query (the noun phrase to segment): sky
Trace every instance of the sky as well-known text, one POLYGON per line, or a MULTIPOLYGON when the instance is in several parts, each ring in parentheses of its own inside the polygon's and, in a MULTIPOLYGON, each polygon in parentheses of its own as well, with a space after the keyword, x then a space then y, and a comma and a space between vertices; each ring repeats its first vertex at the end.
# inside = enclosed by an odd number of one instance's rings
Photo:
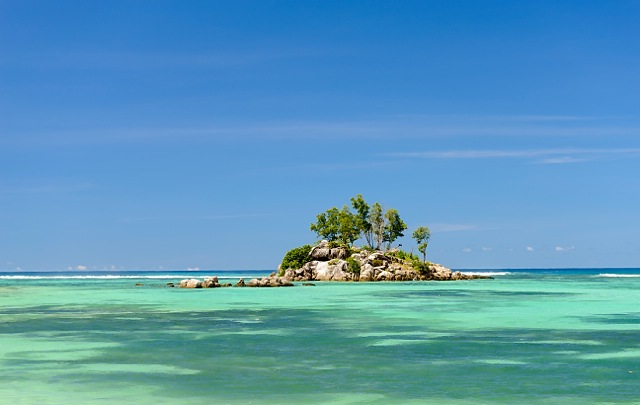
POLYGON ((334 206, 341 207, 355 194, 398 211, 409 228, 398 244, 417 253, 410 234, 421 225, 433 231, 426 259, 459 269, 602 267, 640 267, 640 1, 274 1, 70 1, 0 0, 0 271, 216 269, 275 269, 288 249, 318 240, 309 228, 316 215, 334 206))

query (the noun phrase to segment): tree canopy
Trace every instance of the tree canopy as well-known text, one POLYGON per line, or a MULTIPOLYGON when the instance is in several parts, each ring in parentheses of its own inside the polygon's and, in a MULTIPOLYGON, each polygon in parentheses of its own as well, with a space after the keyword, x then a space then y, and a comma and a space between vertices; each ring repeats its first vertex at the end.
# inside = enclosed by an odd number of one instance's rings
POLYGON ((347 245, 353 244, 356 240, 361 239, 374 249, 379 249, 384 245, 388 250, 394 241, 403 236, 407 226, 400 217, 398 211, 391 208, 384 211, 382 206, 377 202, 370 206, 360 194, 350 199, 354 212, 346 205, 341 209, 333 207, 316 216, 317 222, 310 224, 310 229, 316 233, 322 239, 347 245))
POLYGON ((429 227, 423 227, 421 226, 414 231, 412 236, 416 241, 418 249, 423 255, 423 262, 426 262, 426 251, 428 244, 431 235, 429 227))
POLYGON ((400 217, 397 210, 393 209, 388 209, 384 215, 385 220, 384 233, 384 237, 383 241, 387 243, 387 249, 389 249, 392 243, 398 238, 404 236, 403 231, 407 229, 407 227, 403 220, 400 217))

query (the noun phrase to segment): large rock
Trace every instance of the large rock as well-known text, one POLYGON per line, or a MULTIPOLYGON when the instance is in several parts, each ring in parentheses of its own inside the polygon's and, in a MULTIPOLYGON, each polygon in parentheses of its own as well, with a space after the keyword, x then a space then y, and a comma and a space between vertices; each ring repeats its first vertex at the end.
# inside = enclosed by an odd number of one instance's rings
POLYGON ((265 277, 261 279, 256 278, 251 280, 246 286, 251 287, 289 287, 294 285, 290 280, 283 277, 279 277, 272 274, 271 276, 265 277))
POLYGON ((312 260, 323 261, 328 261, 336 259, 346 259, 348 253, 346 249, 341 247, 331 248, 329 242, 325 240, 323 240, 310 251, 309 255, 312 260))
POLYGON ((429 275, 432 280, 444 281, 452 279, 452 273, 451 269, 445 267, 439 264, 430 264, 428 268, 429 275))
POLYGON ((205 277, 203 282, 202 283, 202 288, 212 288, 221 287, 221 285, 220 285, 217 277, 213 276, 214 277, 205 277))
POLYGON ((374 269, 372 265, 368 263, 366 263, 361 269, 359 277, 359 281, 363 281, 366 282, 370 281, 374 281, 375 273, 374 269))
POLYGON ((390 261, 390 258, 380 251, 376 251, 372 253, 367 257, 368 262, 369 261, 379 260, 384 261, 390 261))
POLYGON ((404 270, 400 270, 396 271, 396 275, 400 275, 402 281, 416 281, 420 279, 418 272, 412 269, 408 270, 409 269, 402 269, 404 270))
POLYGON ((214 288, 221 287, 218 281, 218 277, 212 276, 214 277, 205 277, 203 281, 196 279, 184 279, 180 281, 179 286, 181 288, 214 288))
POLYGON ((392 281, 393 279, 393 274, 387 271, 382 271, 376 275, 375 278, 376 281, 392 281))
POLYGON ((313 260, 328 261, 330 260, 331 250, 329 246, 329 242, 323 239, 317 246, 313 247, 309 254, 309 255, 313 260))
POLYGON ((309 281, 314 279, 314 273, 316 266, 320 262, 316 260, 305 263, 302 268, 294 270, 292 269, 287 270, 283 276, 285 278, 291 281, 309 281))
POLYGON ((330 260, 337 259, 346 259, 348 254, 347 250, 345 248, 339 247, 338 248, 334 248, 330 249, 330 260))
POLYGON ((202 283, 200 280, 196 279, 184 279, 180 281, 179 286, 181 288, 202 288, 202 283))
POLYGON ((283 277, 291 281, 308 281, 313 279, 313 271, 317 262, 318 261, 311 261, 304 264, 302 268, 294 270, 295 269, 289 269, 284 273, 283 277))
POLYGON ((320 281, 350 281, 353 279, 353 275, 347 271, 348 267, 348 263, 343 260, 336 260, 338 261, 322 262, 318 262, 315 268, 314 275, 314 279, 320 281))

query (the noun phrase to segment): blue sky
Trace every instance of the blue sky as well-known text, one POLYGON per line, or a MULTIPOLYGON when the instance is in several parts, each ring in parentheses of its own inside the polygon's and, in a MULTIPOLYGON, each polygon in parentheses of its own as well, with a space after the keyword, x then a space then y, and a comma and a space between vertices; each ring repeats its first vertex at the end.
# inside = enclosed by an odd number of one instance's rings
MULTIPOLYGON (((397 209, 411 230, 424 224, 433 230, 427 258, 457 268, 584 267, 640 267, 640 102, 640 2, 634 1, 232 1, 5 1, 0 1, 0 271, 89 269, 273 269, 289 248, 317 240, 308 227, 320 211, 347 203, 355 194, 397 209)), ((408 250, 415 245, 407 236, 401 241, 408 250)))

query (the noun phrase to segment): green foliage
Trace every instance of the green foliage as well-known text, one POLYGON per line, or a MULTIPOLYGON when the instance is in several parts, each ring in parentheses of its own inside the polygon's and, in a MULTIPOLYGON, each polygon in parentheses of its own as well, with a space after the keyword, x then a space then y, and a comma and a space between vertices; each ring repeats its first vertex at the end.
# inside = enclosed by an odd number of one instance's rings
POLYGON ((393 209, 390 209, 385 212, 384 217, 386 221, 384 232, 384 241, 387 242, 387 250, 395 240, 400 237, 404 236, 403 231, 407 229, 407 227, 403 220, 400 217, 397 210, 393 209))
POLYGON ((375 260, 371 260, 370 263, 373 267, 378 267, 383 265, 384 263, 384 261, 380 259, 373 259, 375 260))
POLYGON ((372 237, 373 239, 370 244, 370 245, 376 249, 379 249, 383 242, 384 238, 384 234, 385 224, 382 206, 377 202, 372 205, 370 212, 369 219, 371 226, 372 237))
POLYGON ((342 246, 343 250, 344 248, 346 252, 346 257, 350 257, 354 252, 355 254, 355 249, 353 247, 349 246, 342 246))
POLYGON ((389 209, 385 212, 380 204, 376 202, 372 205, 368 211, 367 231, 365 235, 368 244, 377 250, 386 243, 387 250, 394 241, 403 236, 403 231, 408 227, 400 217, 397 210, 393 209, 389 209))
POLYGON ((343 246, 341 242, 337 241, 329 241, 328 246, 330 248, 337 248, 343 246))
POLYGON ((340 210, 334 207, 317 216, 317 222, 310 225, 310 229, 316 233, 320 238, 328 240, 330 242, 337 242, 344 245, 349 246, 360 236, 360 230, 356 216, 351 212, 346 205, 340 210))
POLYGON ((329 242, 329 248, 340 248, 345 250, 345 257, 349 257, 350 256, 358 250, 358 248, 346 244, 338 241, 332 241, 334 242, 329 242))
MULTIPOLYGON (((359 262, 351 256, 355 251, 365 256, 374 251, 379 250, 384 244, 387 251, 397 239, 403 236, 407 226, 400 217, 397 210, 391 208, 386 210, 377 202, 370 206, 364 199, 360 193, 350 199, 351 206, 354 212, 346 205, 341 209, 333 207, 316 216, 316 222, 310 225, 310 229, 316 233, 319 238, 327 240, 330 248, 341 248, 346 250, 346 254, 349 272, 359 275, 361 268, 359 262), (359 239, 366 241, 366 245, 361 248, 357 248, 352 244, 359 239)), ((431 234, 428 227, 419 227, 414 231, 412 236, 417 241, 418 251, 423 254, 422 260, 412 252, 407 252, 399 249, 386 252, 404 265, 410 265, 416 270, 422 273, 427 273, 430 263, 426 262, 426 251, 431 234)), ((297 269, 301 267, 309 260, 309 256, 312 246, 305 245, 287 252, 281 264, 281 273, 290 268, 297 269)), ((381 260, 374 260, 370 263, 377 268, 385 263, 381 260)), ((328 263, 336 264, 339 260, 333 259, 328 263)))
POLYGON ((429 263, 425 262, 424 262, 417 257, 415 257, 415 258, 411 260, 412 267, 417 271, 422 274, 424 274, 428 272, 428 267, 429 263))
POLYGON ((347 270, 348 271, 355 274, 360 274, 361 268, 360 264, 357 260, 352 257, 347 257, 346 261, 348 265, 347 270))
POLYGON ((287 269, 298 269, 302 267, 305 263, 309 261, 309 254, 312 248, 312 245, 305 245, 300 247, 295 248, 286 253, 282 261, 280 268, 280 275, 284 274, 287 269))
POLYGON ((401 250, 396 250, 398 251, 390 251, 386 252, 386 255, 391 257, 395 257, 399 259, 404 260, 405 258, 406 252, 405 252, 401 250))
POLYGON ((370 206, 360 194, 351 198, 351 205, 355 213, 346 205, 341 209, 333 207, 322 213, 317 215, 316 222, 310 225, 310 229, 316 233, 319 238, 327 240, 331 243, 338 243, 345 246, 350 246, 358 239, 365 239, 368 245, 379 251, 384 244, 388 250, 394 241, 403 236, 407 226, 400 217, 398 211, 394 209, 383 210, 382 206, 377 202, 370 206))
POLYGON ((351 212, 347 206, 344 206, 339 215, 339 239, 344 245, 351 246, 359 237, 360 233, 360 229, 358 223, 357 217, 351 212))
POLYGON ((372 245, 373 241, 372 225, 369 220, 370 207, 363 198, 361 194, 356 195, 358 196, 351 198, 351 204, 354 210, 356 211, 355 216, 355 221, 360 233, 360 237, 367 241, 367 245, 372 245))
POLYGON ((423 255, 423 261, 426 262, 426 251, 428 244, 431 235, 429 227, 423 227, 421 226, 415 230, 412 236, 416 241, 418 249, 423 255))
MULTIPOLYGON (((428 273, 428 265, 431 263, 424 262, 416 255, 412 252, 407 252, 399 249, 387 252, 386 251, 386 255, 395 258, 399 261, 404 265, 410 266, 415 270, 422 274, 428 273)), ((372 265, 376 265, 372 263, 372 265)))
POLYGON ((404 261, 409 261, 415 259, 413 258, 418 259, 418 257, 413 254, 399 249, 400 250, 394 251, 390 251, 386 253, 387 255, 392 256, 404 261))
POLYGON ((316 233, 321 239, 325 239, 331 242, 337 240, 339 232, 340 212, 335 206, 322 213, 317 215, 317 222, 310 225, 310 229, 316 233))

